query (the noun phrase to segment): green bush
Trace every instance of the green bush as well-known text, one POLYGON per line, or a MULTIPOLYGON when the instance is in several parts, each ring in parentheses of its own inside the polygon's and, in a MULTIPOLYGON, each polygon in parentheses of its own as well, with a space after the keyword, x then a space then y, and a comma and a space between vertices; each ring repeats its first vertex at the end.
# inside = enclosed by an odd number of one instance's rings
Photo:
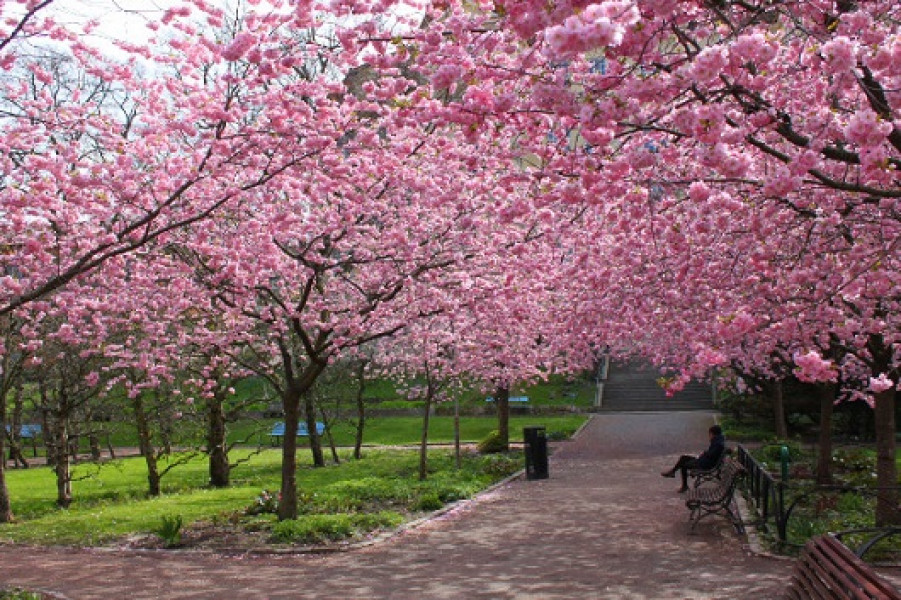
POLYGON ((324 503, 333 506, 336 500, 340 497, 341 504, 349 510, 357 510, 362 509, 369 505, 386 502, 390 503, 405 504, 409 501, 412 494, 408 486, 398 474, 398 479, 389 479, 374 476, 351 480, 340 481, 332 484, 322 491, 324 503))
POLYGON ((11 590, 0 590, 0 600, 40 600, 44 597, 40 593, 17 589, 13 589, 11 590))
POLYGON ((264 489, 259 496, 257 496, 252 504, 245 509, 245 514, 250 515, 273 514, 277 514, 279 503, 279 497, 278 493, 264 489))
POLYGON ((164 514, 161 519, 161 523, 156 532, 163 540, 167 546, 171 547, 179 545, 181 541, 181 531, 183 523, 183 519, 181 515, 170 516, 164 514))
POLYGON ((862 486, 870 486, 876 484, 876 460, 875 453, 864 448, 851 447, 836 450, 833 455, 833 466, 837 476, 849 485, 862 486))
POLYGON ((404 520, 399 514, 391 511, 383 511, 378 513, 368 514, 328 514, 306 515, 294 520, 283 521, 275 524, 272 529, 273 537, 280 542, 293 543, 315 543, 345 539, 357 534, 365 533, 376 529, 397 527, 404 520))
POLYGON ((444 505, 437 491, 429 491, 418 496, 414 502, 411 508, 417 511, 432 511, 441 509, 444 505))
POLYGON ((802 449, 799 442, 791 440, 778 440, 760 448, 759 454, 760 459, 772 464, 779 465, 781 460, 781 450, 783 446, 787 447, 789 451, 789 458, 790 462, 798 462, 803 455, 802 449))
POLYGON ((492 478, 502 478, 513 474, 522 468, 522 454, 518 452, 507 454, 496 454, 483 457, 480 467, 480 472, 492 478))
POLYGON ((503 452, 506 448, 498 430, 492 430, 477 446, 478 451, 483 454, 487 454, 503 452))
POLYGON ((422 410, 426 403, 422 401, 402 400, 387 400, 381 402, 376 405, 376 408, 382 410, 422 410))

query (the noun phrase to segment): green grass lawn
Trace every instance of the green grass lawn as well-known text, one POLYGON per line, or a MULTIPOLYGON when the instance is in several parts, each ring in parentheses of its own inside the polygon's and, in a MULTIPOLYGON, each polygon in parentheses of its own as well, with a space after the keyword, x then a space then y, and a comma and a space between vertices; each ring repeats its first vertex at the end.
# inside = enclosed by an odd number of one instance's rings
MULTIPOLYGON (((367 417, 364 433, 364 445, 406 445, 419 443, 422 421, 422 416, 367 417)), ((558 439, 571 436, 586 419, 585 415, 570 414, 562 415, 510 416, 511 441, 522 441, 522 428, 528 426, 545 426, 549 437, 558 439)), ((283 419, 271 418, 245 419, 228 425, 228 436, 230 443, 249 446, 270 445, 271 441, 269 434, 274 424, 283 419)), ((465 443, 477 443, 498 427, 495 416, 465 416, 460 418, 461 441, 465 443)), ((102 424, 107 432, 110 445, 119 448, 133 448, 139 445, 133 424, 124 422, 110 422, 102 424)), ((430 418, 429 441, 436 444, 453 442, 453 416, 434 416, 430 418)), ((331 424, 336 446, 353 446, 355 437, 355 421, 340 418, 331 424)), ((191 436, 174 438, 175 446, 186 447, 203 444, 201 429, 196 429, 191 436)), ((88 439, 81 438, 81 452, 89 452, 88 439)), ((28 444, 24 449, 25 456, 32 456, 32 448, 28 444)), ((39 444, 38 454, 43 455, 44 449, 39 444)), ((108 437, 102 436, 101 442, 106 445, 108 437)))
MULTIPOLYGON (((274 419, 263 422, 239 424, 233 436, 246 436, 254 426, 263 428, 257 438, 264 446, 259 453, 248 447, 232 450, 231 459, 248 459, 232 472, 232 486, 226 489, 208 488, 208 465, 203 455, 177 467, 162 479, 162 496, 150 499, 146 493, 146 466, 141 458, 120 459, 99 465, 84 463, 74 466, 73 504, 66 510, 56 508, 55 474, 47 467, 7 470, 7 481, 17 522, 0 526, 0 541, 46 544, 101 544, 125 536, 158 531, 164 518, 181 517, 186 526, 201 521, 228 520, 243 513, 265 489, 276 490, 280 487, 281 449, 269 448, 269 429, 274 419)), ((349 460, 349 449, 342 450, 343 464, 314 470, 308 448, 298 450, 298 486, 306 510, 320 521, 334 519, 322 528, 346 528, 377 515, 375 523, 394 522, 421 510, 435 508, 446 502, 468 496, 521 467, 521 459, 501 456, 469 457, 465 469, 457 471, 450 460, 451 450, 432 449, 430 463, 433 470, 427 482, 417 481, 417 452, 409 450, 392 450, 384 447, 418 444, 422 420, 417 417, 381 417, 367 420, 365 459, 358 461, 349 460)), ((511 441, 522 441, 522 427, 544 425, 550 437, 570 436, 586 419, 583 415, 511 417, 511 441)), ((461 441, 477 442, 498 426, 494 417, 465 417, 461 419, 461 441)), ((453 442, 453 417, 432 417, 429 438, 432 443, 453 442)), ((354 438, 350 423, 336 423, 335 435, 338 445, 350 446, 354 438)), ((281 532, 280 536, 311 535, 309 526, 300 525, 281 532)), ((271 514, 263 527, 275 527, 271 514)))
MULTIPOLYGON (((364 430, 364 445, 407 445, 419 443, 422 427, 422 417, 393 417, 375 417, 367 419, 364 430)), ((521 442, 523 428, 529 426, 544 426, 549 437, 570 437, 587 418, 582 415, 555 415, 551 416, 512 416, 509 422, 511 441, 521 442)), ((243 421, 230 426, 230 441, 252 440, 265 445, 270 443, 269 431, 278 419, 266 419, 258 421, 243 421)), ((476 443, 485 438, 492 430, 497 429, 497 419, 493 417, 460 417, 460 436, 463 443, 476 443)), ((429 428, 429 442, 436 444, 454 442, 454 418, 444 416, 431 416, 429 428)), ((355 438, 355 423, 342 420, 332 424, 332 432, 337 446, 352 446, 355 438)))
MULTIPOLYGON (((151 533, 159 530, 164 517, 181 517, 186 526, 199 521, 237 522, 264 490, 278 490, 280 480, 280 451, 267 449, 233 471, 232 486, 226 489, 205 488, 207 463, 203 458, 198 458, 172 472, 163 479, 163 494, 155 498, 146 497, 144 463, 139 457, 110 462, 98 468, 84 465, 76 468, 76 476, 89 476, 73 484, 75 502, 65 511, 54 506, 55 482, 52 471, 46 467, 11 471, 7 477, 17 523, 0 525, 0 541, 22 543, 95 545, 130 535, 151 533)), ((404 519, 418 509, 438 507, 445 502, 467 497, 520 467, 520 458, 467 456, 467 468, 457 472, 448 451, 432 451, 430 458, 430 477, 422 483, 417 478, 418 453, 410 451, 370 449, 361 461, 350 460, 324 468, 300 467, 297 477, 303 512, 319 516, 380 514, 389 508, 404 519)), ((299 451, 300 464, 310 463, 309 451, 299 451)), ((274 515, 264 515, 263 520, 267 527, 275 524, 274 515)), ((257 527, 261 517, 254 517, 257 527)))
MULTIPOLYGON (((23 543, 93 545, 131 535, 152 533, 160 529, 163 518, 181 517, 186 526, 201 521, 240 523, 263 490, 278 490, 280 483, 280 450, 268 449, 252 457, 248 449, 234 455, 250 459, 232 472, 232 486, 226 489, 207 488, 207 461, 200 456, 173 471, 163 479, 163 494, 155 499, 146 495, 145 466, 141 458, 122 459, 100 466, 78 465, 74 475, 84 478, 73 483, 74 503, 66 510, 54 506, 55 482, 52 471, 46 467, 9 471, 8 482, 16 523, 0 525, 0 541, 23 543)), ((404 520, 419 510, 436 508, 445 502, 467 497, 521 467, 521 456, 481 456, 467 454, 464 469, 457 471, 449 450, 435 450, 430 453, 430 476, 424 483, 417 479, 418 454, 408 450, 369 449, 362 460, 351 460, 345 451, 342 464, 312 469, 308 450, 299 451, 298 487, 304 516, 315 515, 319 521, 337 518, 347 520, 348 516, 384 515, 386 510, 404 520)), ((247 517, 257 526, 275 527, 274 515, 247 517)))

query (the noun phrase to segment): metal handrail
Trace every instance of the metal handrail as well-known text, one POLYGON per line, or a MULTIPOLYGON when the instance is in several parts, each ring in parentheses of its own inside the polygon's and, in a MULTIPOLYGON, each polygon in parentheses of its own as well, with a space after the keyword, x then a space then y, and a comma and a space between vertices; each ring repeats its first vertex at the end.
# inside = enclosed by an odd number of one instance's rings
MULTIPOLYGON (((877 495, 886 489, 899 490, 901 486, 881 487, 867 487, 843 485, 818 485, 811 487, 793 486, 787 482, 776 478, 741 445, 737 445, 737 458, 748 473, 746 480, 748 494, 753 501, 760 515, 758 526, 765 527, 772 516, 777 531, 778 541, 782 544, 788 544, 787 535, 788 523, 796 506, 818 493, 833 491, 838 492, 848 492, 864 495, 877 495), (785 502, 786 491, 796 492, 787 507, 785 502)), ((862 548, 861 553, 866 552, 875 541, 862 548)))
POLYGON ((751 455, 744 446, 738 444, 737 449, 737 455, 739 461, 749 474, 746 480, 749 494, 753 500, 761 516, 759 525, 765 526, 771 515, 774 519, 780 541, 785 542, 787 533, 787 521, 784 517, 785 511, 785 483, 778 480, 751 455))

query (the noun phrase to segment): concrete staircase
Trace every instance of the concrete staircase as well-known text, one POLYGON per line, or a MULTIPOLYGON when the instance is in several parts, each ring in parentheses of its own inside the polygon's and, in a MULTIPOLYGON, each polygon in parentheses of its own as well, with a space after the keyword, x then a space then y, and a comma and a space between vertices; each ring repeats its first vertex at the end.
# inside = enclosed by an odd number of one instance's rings
POLYGON ((611 360, 603 390, 603 401, 600 410, 604 412, 631 411, 670 411, 713 410, 712 390, 709 383, 690 382, 683 390, 668 398, 656 380, 660 377, 660 373, 650 365, 634 362, 625 363, 611 360))

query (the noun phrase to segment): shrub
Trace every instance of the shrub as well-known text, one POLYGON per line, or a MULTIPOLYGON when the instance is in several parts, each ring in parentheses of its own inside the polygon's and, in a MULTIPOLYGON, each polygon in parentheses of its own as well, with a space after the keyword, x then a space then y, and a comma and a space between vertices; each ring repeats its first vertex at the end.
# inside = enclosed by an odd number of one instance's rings
POLYGON ((273 514, 277 514, 279 505, 279 497, 277 493, 264 489, 251 505, 245 509, 245 514, 250 515, 273 514))
POLYGON ((389 511, 384 511, 379 513, 367 514, 350 514, 346 513, 334 514, 305 515, 295 520, 282 521, 273 526, 273 537, 278 541, 290 543, 315 543, 345 539, 359 533, 365 533, 383 527, 396 527, 404 520, 399 514, 389 511))
POLYGON ((836 476, 850 485, 861 486, 870 486, 876 483, 876 458, 874 454, 863 448, 851 448, 838 449, 833 456, 833 464, 836 476))
POLYGON ((165 514, 161 519, 161 523, 156 532, 163 540, 168 547, 177 546, 181 541, 181 531, 183 523, 183 519, 181 515, 170 516, 165 514))
POLYGON ((444 505, 437 491, 430 491, 422 494, 415 499, 411 508, 418 511, 432 511, 441 509, 444 505))
POLYGON ((42 594, 19 589, 5 590, 0 589, 0 600, 40 600, 43 598, 42 594))
POLYGON ((502 478, 513 474, 522 468, 522 457, 520 452, 508 454, 497 454, 484 457, 480 465, 480 472, 492 478, 502 478))
POLYGON ((399 475, 397 479, 388 479, 381 477, 366 477, 358 479, 342 481, 329 485, 322 493, 330 497, 324 501, 328 505, 334 506, 336 499, 340 498, 340 504, 345 506, 347 510, 358 510, 370 505, 385 502, 404 504, 408 502, 411 496, 411 490, 403 483, 403 479, 399 475))
POLYGON ((477 446, 477 448, 480 453, 487 454, 503 452, 506 448, 498 430, 492 430, 477 446))
POLYGON ((380 402, 376 407, 381 410, 420 410, 424 408, 425 402, 421 401, 403 400, 388 400, 380 402))
POLYGON ((761 448, 760 453, 760 458, 765 461, 778 465, 781 463, 781 448, 784 446, 788 448, 790 462, 797 462, 802 456, 802 449, 799 442, 790 440, 778 440, 761 448))

